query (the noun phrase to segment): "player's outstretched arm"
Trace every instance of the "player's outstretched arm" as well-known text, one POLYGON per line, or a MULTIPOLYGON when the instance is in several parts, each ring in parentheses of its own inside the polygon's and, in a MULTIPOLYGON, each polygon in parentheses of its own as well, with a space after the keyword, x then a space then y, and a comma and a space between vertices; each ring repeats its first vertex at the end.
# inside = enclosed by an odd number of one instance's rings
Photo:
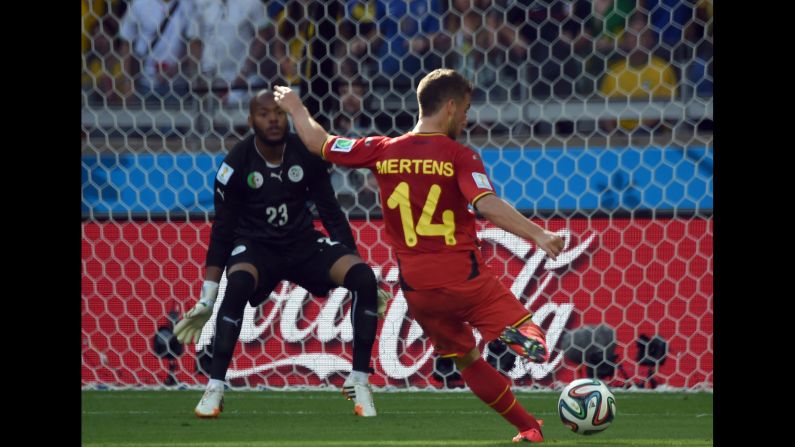
POLYGON ((280 86, 274 86, 274 97, 277 104, 287 113, 292 117, 293 124, 299 137, 309 150, 316 155, 322 156, 322 149, 329 136, 325 129, 312 118, 306 108, 301 102, 297 94, 288 87, 280 86))
POLYGON ((563 249, 564 245, 563 239, 556 234, 543 228, 526 218, 512 206, 494 194, 488 194, 476 201, 475 206, 484 217, 503 230, 510 232, 520 237, 534 241, 536 245, 554 260, 563 249))

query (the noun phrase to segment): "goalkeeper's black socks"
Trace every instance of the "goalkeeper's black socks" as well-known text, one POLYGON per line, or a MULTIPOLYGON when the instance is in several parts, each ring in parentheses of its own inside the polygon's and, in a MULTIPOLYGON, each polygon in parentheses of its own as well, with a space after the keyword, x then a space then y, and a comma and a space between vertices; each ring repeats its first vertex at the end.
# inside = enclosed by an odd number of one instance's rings
POLYGON ((378 322, 377 313, 377 281, 371 268, 363 262, 352 266, 345 275, 343 286, 350 291, 353 297, 351 315, 354 338, 353 343, 353 361, 352 370, 371 373, 370 360, 378 322))
POLYGON ((210 371, 210 378, 224 381, 241 329, 244 310, 249 297, 255 292, 255 279, 251 273, 243 270, 237 270, 228 275, 227 287, 216 318, 215 333, 213 340, 213 356, 210 371))

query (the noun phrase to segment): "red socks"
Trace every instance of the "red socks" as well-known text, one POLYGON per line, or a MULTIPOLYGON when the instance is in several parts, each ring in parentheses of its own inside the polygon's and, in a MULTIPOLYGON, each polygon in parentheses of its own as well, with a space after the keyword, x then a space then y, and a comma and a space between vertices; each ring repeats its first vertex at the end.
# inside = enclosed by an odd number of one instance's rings
POLYGON ((463 378, 473 393, 496 411, 504 418, 521 432, 534 428, 541 429, 535 418, 524 409, 510 390, 510 381, 481 358, 479 358, 461 372, 463 378))

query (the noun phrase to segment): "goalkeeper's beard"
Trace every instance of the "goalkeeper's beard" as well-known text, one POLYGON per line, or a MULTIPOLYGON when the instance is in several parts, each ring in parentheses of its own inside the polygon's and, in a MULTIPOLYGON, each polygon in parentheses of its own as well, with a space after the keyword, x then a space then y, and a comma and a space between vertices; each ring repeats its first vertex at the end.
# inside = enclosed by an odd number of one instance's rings
POLYGON ((287 134, 286 130, 282 135, 284 135, 279 139, 270 139, 266 136, 265 132, 260 131, 257 127, 253 128, 255 134, 258 139, 267 145, 273 147, 281 145, 286 141, 287 134))

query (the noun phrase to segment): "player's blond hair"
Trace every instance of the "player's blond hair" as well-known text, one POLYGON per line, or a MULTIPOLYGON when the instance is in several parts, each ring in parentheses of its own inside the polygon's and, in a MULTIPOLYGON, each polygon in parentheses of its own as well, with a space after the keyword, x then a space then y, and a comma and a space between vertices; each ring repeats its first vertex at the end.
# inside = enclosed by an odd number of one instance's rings
POLYGON ((458 102, 463 101, 465 96, 472 93, 473 87, 472 83, 461 74, 452 69, 436 69, 425 76, 420 82, 417 89, 417 95, 420 112, 420 116, 432 115, 439 111, 448 100, 452 99, 458 102))

